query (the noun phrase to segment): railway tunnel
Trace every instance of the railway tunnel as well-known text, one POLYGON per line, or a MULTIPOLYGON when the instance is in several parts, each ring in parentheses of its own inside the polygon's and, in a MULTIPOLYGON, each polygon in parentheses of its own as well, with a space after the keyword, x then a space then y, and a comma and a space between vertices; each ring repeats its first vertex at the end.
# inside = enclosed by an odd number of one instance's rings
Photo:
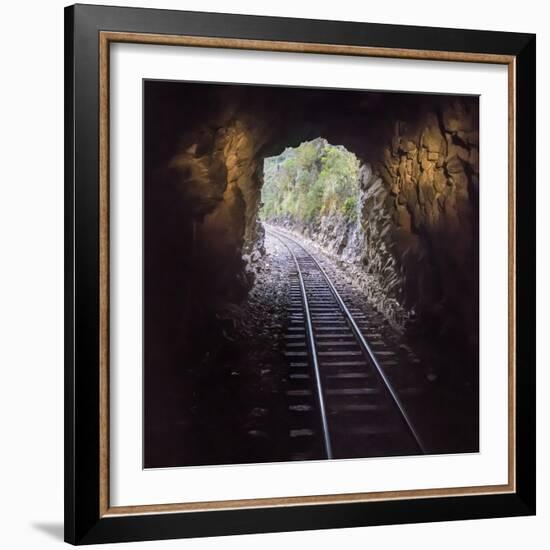
MULTIPOLYGON (((210 358, 218 353, 228 365, 236 365, 238 352, 226 343, 233 339, 266 259, 266 233, 260 217, 265 159, 276 157, 288 149, 320 138, 344 148, 358 158, 361 198, 358 223, 363 235, 358 244, 337 223, 320 228, 295 225, 286 229, 300 233, 334 258, 346 255, 352 273, 365 275, 363 289, 383 323, 406 339, 395 344, 410 350, 409 339, 418 347, 428 377, 471 388, 471 416, 475 416, 477 383, 478 161, 478 123, 477 98, 259 86, 213 85, 151 81, 145 83, 145 118, 144 209, 145 350, 145 432, 152 442, 145 461, 151 465, 176 465, 181 455, 170 427, 180 422, 199 451, 185 454, 186 463, 207 463, 205 456, 215 443, 204 436, 209 422, 214 423, 228 413, 245 383, 237 369, 222 372, 210 358), (207 412, 199 406, 197 396, 208 394, 212 379, 220 380, 216 399, 207 396, 207 412), (200 414, 202 428, 191 428, 193 414, 200 414), (430 372, 432 362, 439 365, 437 373, 430 372)), ((283 329, 283 320, 273 319, 264 327, 268 336, 283 329)), ((252 425, 247 432, 259 432, 260 447, 273 437, 252 425)), ((464 448, 474 449, 477 435, 471 433, 464 448)), ((270 409, 270 402, 260 403, 255 409, 270 409)), ((435 441, 436 453, 445 447, 435 441)), ((270 300, 262 305, 267 316, 270 300)), ((249 381, 254 388, 256 371, 249 381)))

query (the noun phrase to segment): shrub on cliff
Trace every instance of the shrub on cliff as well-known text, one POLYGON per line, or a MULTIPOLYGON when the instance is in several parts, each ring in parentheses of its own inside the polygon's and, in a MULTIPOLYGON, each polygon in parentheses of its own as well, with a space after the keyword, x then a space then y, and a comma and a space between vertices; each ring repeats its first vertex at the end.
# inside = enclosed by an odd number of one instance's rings
POLYGON ((281 218, 289 219, 295 223, 310 224, 318 222, 323 217, 337 214, 350 221, 357 220, 357 206, 360 189, 358 180, 359 162, 354 155, 341 146, 333 146, 321 138, 303 143, 297 148, 287 148, 280 156, 264 159, 264 185, 262 191, 262 217, 266 220, 281 218))

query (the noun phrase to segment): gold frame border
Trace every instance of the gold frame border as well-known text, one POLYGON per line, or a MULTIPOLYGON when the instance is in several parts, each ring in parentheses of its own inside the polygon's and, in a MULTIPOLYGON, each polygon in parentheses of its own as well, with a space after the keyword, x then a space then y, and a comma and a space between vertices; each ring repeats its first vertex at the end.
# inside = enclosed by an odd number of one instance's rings
POLYGON ((101 31, 99 35, 99 210, 99 325, 100 387, 99 394, 100 461, 99 512, 101 517, 251 508, 344 503, 475 495, 514 493, 516 489, 516 426, 515 422, 516 388, 515 295, 516 282, 515 205, 516 180, 515 169, 515 56, 505 55, 354 46, 343 45, 188 36, 101 31), (502 64, 508 66, 508 313, 509 317, 508 330, 509 343, 508 356, 508 484, 501 485, 358 493, 200 502, 110 507, 109 443, 110 439, 109 390, 109 143, 109 120, 110 44, 114 42, 231 49, 393 58, 502 64))

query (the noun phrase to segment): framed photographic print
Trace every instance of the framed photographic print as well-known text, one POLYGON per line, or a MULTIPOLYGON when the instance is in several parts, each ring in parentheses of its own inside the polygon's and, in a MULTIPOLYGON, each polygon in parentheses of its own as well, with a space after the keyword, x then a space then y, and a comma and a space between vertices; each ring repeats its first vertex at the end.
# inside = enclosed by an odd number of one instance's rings
POLYGON ((78 5, 65 11, 66 115, 66 189, 65 540, 80 544, 526 515, 535 514, 535 256, 535 35, 525 34, 78 5))

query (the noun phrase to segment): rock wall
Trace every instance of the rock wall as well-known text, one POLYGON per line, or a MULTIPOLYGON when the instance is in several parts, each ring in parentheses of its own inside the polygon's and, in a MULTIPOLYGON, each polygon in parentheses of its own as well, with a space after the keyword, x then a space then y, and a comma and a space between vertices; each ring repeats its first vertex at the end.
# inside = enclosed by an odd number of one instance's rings
POLYGON ((467 342, 472 353, 477 346, 477 322, 479 145, 477 101, 472 98, 458 98, 441 104, 434 112, 426 110, 412 120, 395 120, 391 139, 383 149, 381 159, 375 162, 375 169, 379 173, 388 192, 384 204, 391 217, 390 229, 392 248, 401 273, 402 304, 422 321, 422 329, 448 345, 467 342))
POLYGON ((183 201, 194 205, 195 240, 203 262, 214 265, 209 275, 212 291, 207 298, 218 307, 226 302, 231 303, 243 298, 251 285, 250 270, 251 263, 260 257, 263 249, 263 227, 257 223, 262 180, 260 167, 262 163, 257 151, 260 140, 244 122, 233 117, 233 113, 229 113, 219 121, 223 124, 214 130, 205 125, 186 135, 181 147, 183 151, 175 154, 168 165, 183 201))

